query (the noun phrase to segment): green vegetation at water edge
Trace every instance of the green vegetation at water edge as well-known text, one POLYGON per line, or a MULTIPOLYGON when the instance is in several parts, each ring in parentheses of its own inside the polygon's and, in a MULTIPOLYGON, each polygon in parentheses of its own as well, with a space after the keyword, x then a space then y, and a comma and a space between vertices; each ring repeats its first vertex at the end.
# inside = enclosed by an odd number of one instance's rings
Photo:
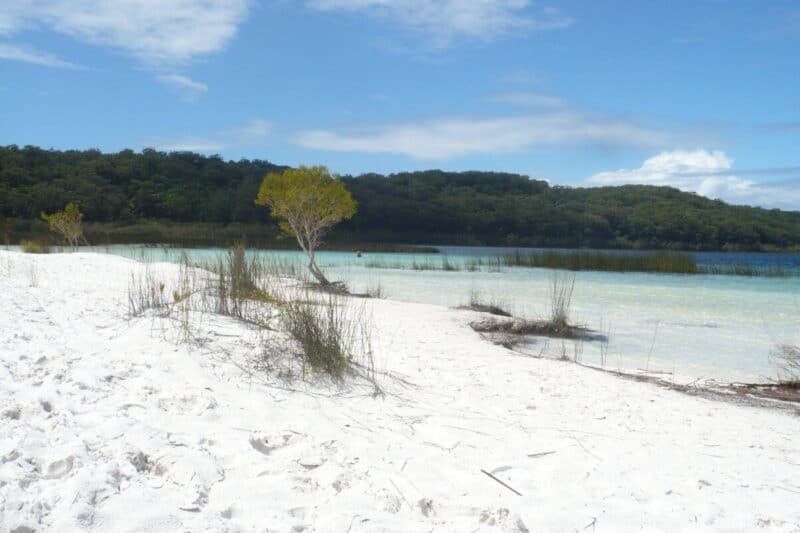
POLYGON ((549 252, 530 254, 515 253, 502 258, 503 263, 507 266, 520 266, 541 268, 562 269, 576 271, 588 270, 595 271, 634 272, 646 272, 692 274, 701 272, 695 260, 690 254, 680 252, 628 253, 611 253, 590 251, 562 252, 549 252))
POLYGON ((519 251, 509 255, 490 257, 474 257, 460 262, 443 255, 440 260, 420 260, 414 259, 410 262, 371 260, 364 263, 367 268, 399 269, 423 271, 427 270, 446 271, 498 271, 503 267, 519 267, 557 269, 575 271, 636 272, 670 274, 692 274, 729 275, 763 277, 789 277, 793 275, 790 270, 778 266, 760 267, 748 265, 698 265, 692 255, 684 252, 659 251, 655 252, 631 253, 588 251, 551 251, 528 254, 519 251))

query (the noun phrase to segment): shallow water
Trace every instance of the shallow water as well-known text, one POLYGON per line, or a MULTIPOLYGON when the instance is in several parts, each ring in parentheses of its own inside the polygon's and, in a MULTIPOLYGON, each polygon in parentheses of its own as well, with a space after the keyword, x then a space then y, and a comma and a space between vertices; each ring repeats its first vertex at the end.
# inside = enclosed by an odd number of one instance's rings
MULTIPOLYGON (((586 272, 575 274, 572 321, 609 335, 606 365, 611 368, 671 372, 680 377, 701 377, 725 380, 762 380, 776 376, 776 367, 770 362, 770 355, 778 343, 800 343, 800 277, 764 278, 729 276, 586 272)), ((420 271, 391 268, 367 268, 368 264, 410 265, 414 262, 442 265, 440 255, 389 254, 369 253, 360 258, 349 252, 319 252, 318 261, 330 278, 345 281, 353 292, 380 285, 386 297, 396 300, 454 306, 468 303, 471 291, 478 291, 485 299, 497 302, 516 315, 533 318, 547 316, 550 288, 554 275, 569 276, 573 274, 544 269, 504 267, 496 271, 420 271)), ((800 254, 696 254, 697 262, 705 265, 726 263, 776 265, 796 270, 800 266, 800 254)), ((181 249, 110 246, 89 249, 149 261, 179 261, 181 249)), ((495 248, 445 248, 449 262, 465 265, 476 256, 496 255, 503 251, 495 248)), ((601 342, 585 342, 580 347, 583 361, 598 365, 602 348, 601 342)), ((223 249, 189 249, 185 251, 194 262, 208 262, 225 253, 223 249)), ((302 253, 287 251, 256 251, 261 256, 301 263, 302 253)), ((548 341, 547 353, 561 351, 560 341, 548 341)), ((565 348, 569 356, 573 356, 575 348, 570 343, 565 348)))

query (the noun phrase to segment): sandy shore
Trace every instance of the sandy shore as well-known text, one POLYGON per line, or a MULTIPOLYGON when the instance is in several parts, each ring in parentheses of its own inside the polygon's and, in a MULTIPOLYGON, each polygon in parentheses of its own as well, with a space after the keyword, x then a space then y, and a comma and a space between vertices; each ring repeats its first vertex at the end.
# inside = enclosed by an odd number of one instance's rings
MULTIPOLYGON (((132 274, 145 266, 115 256, 74 254, 36 256, 0 251, 0 525, 10 531, 373 531, 800 531, 800 417, 788 412, 715 401, 609 375, 569 363, 520 357, 484 341, 467 326, 476 314, 434 306, 372 299, 367 303, 374 325, 373 345, 385 395, 376 397, 366 383, 343 386, 303 383, 288 385, 243 373, 240 365, 260 349, 252 329, 227 317, 204 316, 192 344, 180 343, 173 331, 152 317, 126 318, 126 293, 132 274)), ((178 265, 151 265, 156 276, 175 277, 178 265)))

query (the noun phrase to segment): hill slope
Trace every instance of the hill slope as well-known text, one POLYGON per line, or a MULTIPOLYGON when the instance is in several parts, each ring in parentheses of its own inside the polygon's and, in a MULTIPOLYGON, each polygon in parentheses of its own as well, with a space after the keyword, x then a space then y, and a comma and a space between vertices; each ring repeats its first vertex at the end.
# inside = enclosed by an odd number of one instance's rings
MULTIPOLYGON (((374 174, 343 178, 359 204, 359 214, 338 229, 332 240, 353 241, 529 246, 769 250, 800 247, 800 213, 730 205, 666 187, 634 186, 586 188, 554 187, 545 182, 514 174, 486 172, 446 172, 435 170, 385 176, 374 174)), ((33 222, 42 211, 58 210, 68 201, 78 202, 88 221, 107 224, 91 228, 98 234, 110 227, 156 220, 164 224, 205 224, 217 227, 236 224, 236 231, 270 240, 277 232, 264 211, 252 203, 264 173, 285 168, 263 160, 229 161, 187 152, 166 153, 149 150, 104 154, 98 151, 54 151, 32 147, 0 146, 0 215, 14 222, 5 230, 13 238, 43 230, 33 222)))

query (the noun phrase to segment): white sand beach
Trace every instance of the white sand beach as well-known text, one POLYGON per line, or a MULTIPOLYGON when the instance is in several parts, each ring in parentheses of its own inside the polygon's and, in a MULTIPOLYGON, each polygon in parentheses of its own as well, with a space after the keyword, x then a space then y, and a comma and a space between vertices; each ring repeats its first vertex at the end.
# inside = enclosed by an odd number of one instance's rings
MULTIPOLYGON (((485 341, 467 325, 477 314, 438 306, 375 299, 364 301, 374 327, 372 340, 382 394, 354 379, 337 386, 322 380, 286 382, 245 372, 241 367, 261 349, 252 328, 227 316, 199 316, 194 341, 187 343, 162 320, 151 316, 127 318, 126 295, 132 274, 141 273, 146 265, 115 256, 83 253, 36 255, 0 251, 0 524, 3 531, 225 531, 390 532, 555 531, 800 531, 800 417, 797 410, 763 408, 694 396, 560 361, 523 357, 485 341)), ((173 280, 180 266, 163 263, 148 266, 155 275, 173 280)))

